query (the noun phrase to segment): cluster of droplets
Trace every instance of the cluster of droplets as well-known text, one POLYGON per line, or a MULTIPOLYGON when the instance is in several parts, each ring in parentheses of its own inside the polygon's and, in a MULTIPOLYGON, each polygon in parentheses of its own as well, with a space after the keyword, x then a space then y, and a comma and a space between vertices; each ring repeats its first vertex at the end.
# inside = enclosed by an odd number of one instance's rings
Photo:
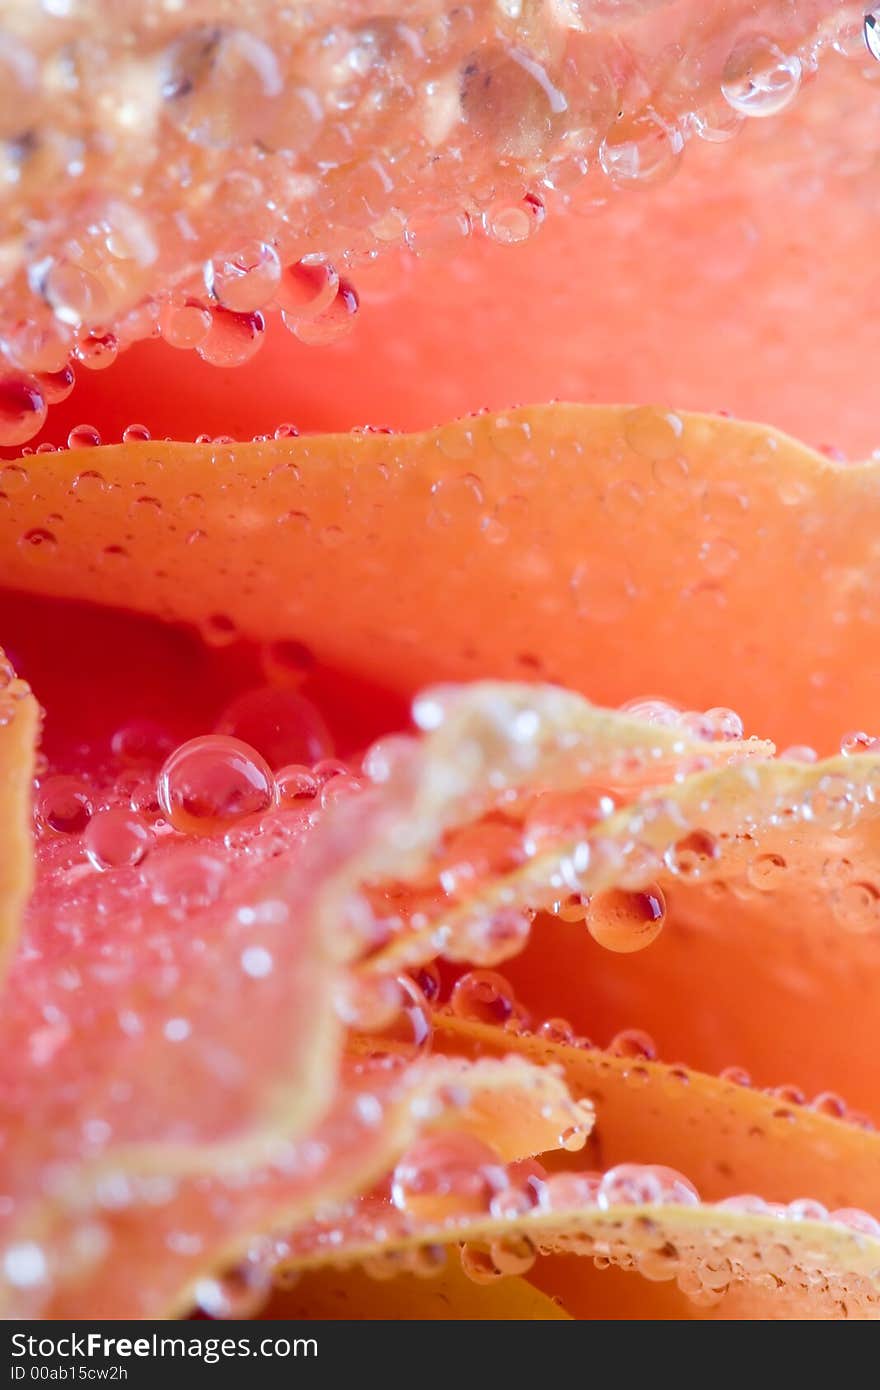
MULTIPOLYGON (((134 902, 143 894, 177 918, 208 907, 230 886, 234 863, 257 864, 295 850, 336 802, 359 793, 367 779, 353 767, 332 756, 332 741, 320 712, 299 690, 283 685, 264 685, 235 697, 217 719, 214 732, 197 736, 177 745, 161 725, 138 719, 115 730, 106 754, 95 754, 89 775, 43 765, 34 788, 34 816, 41 891, 50 892, 63 885, 71 912, 78 902, 86 915, 96 899, 108 909, 118 893, 134 902)), ((254 973, 261 967, 256 958, 244 967, 254 973)))
POLYGON ((615 32, 583 23, 576 8, 418 8, 402 19, 379 14, 338 24, 319 11, 294 16, 265 0, 253 0, 230 21, 186 23, 159 0, 150 0, 136 15, 56 13, 55 7, 10 23, 0 34, 0 192, 7 231, 0 299, 0 339, 7 369, 0 382, 0 444, 21 444, 39 430, 53 401, 62 398, 76 366, 103 371, 128 343, 155 335, 223 367, 246 361, 262 342, 270 308, 303 343, 329 344, 350 329, 359 300, 348 274, 394 248, 420 255, 449 251, 476 230, 503 244, 525 241, 542 225, 547 197, 567 201, 572 186, 591 170, 610 187, 647 187, 673 175, 688 138, 725 142, 748 120, 776 115, 792 103, 826 48, 850 49, 851 6, 821 5, 807 32, 796 16, 780 16, 774 33, 743 32, 737 17, 695 57, 692 35, 680 35, 681 70, 669 71, 665 56, 677 48, 674 34, 662 45, 621 48, 615 32))

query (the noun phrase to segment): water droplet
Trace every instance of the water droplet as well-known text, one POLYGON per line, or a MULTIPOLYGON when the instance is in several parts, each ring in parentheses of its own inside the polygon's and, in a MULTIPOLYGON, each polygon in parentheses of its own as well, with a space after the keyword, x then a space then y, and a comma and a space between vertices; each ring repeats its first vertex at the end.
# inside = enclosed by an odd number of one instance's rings
POLYGON ((132 812, 121 809, 110 809, 97 812, 91 819, 84 833, 84 846, 88 859, 97 870, 108 870, 141 862, 148 851, 153 837, 149 828, 132 812))
POLYGON ((256 688, 237 697, 227 706, 217 721, 215 728, 217 733, 231 736, 257 749, 273 768, 291 764, 313 764, 333 753, 333 744, 329 731, 319 711, 308 699, 289 687, 274 685, 256 688))
POLYGON ((240 365, 251 358, 261 345, 266 327, 264 315, 259 311, 240 313, 233 312, 218 305, 211 312, 211 325, 206 335, 197 346, 196 351, 203 360, 214 366, 231 367, 240 365))
POLYGON ((145 425, 137 423, 132 423, 124 429, 122 436, 123 442, 127 443, 138 442, 148 442, 151 438, 150 432, 145 425))
POLYGON ((241 29, 208 24, 191 27, 172 43, 165 56, 162 91, 168 116, 191 141, 216 149, 248 144, 265 136, 277 118, 275 109, 280 105, 285 83, 274 52, 263 40, 241 29))
POLYGON ((278 254, 274 247, 262 241, 250 241, 233 254, 216 257, 205 265, 205 283, 209 294, 223 307, 234 312, 247 312, 261 308, 271 300, 281 279, 281 266, 278 254))
POLYGON ((24 532, 20 538, 20 544, 26 548, 46 552, 55 550, 57 546, 57 538, 54 533, 45 528, 39 527, 33 527, 24 532))
POLYGON ((785 858, 777 853, 765 853, 758 856, 749 863, 746 872, 746 876, 750 884, 759 891, 772 892, 778 889, 785 881, 788 867, 785 858))
POLYGON ((507 1186, 506 1173, 493 1150, 474 1136, 453 1131, 419 1139, 400 1159, 394 1170, 391 1187, 392 1201, 398 1209, 421 1219, 436 1221, 453 1216, 477 1215, 488 1211, 493 1195, 507 1186))
POLYGON ((41 783, 36 796, 35 805, 36 814, 41 825, 58 834, 72 835, 82 833, 88 825, 93 809, 91 794, 87 785, 76 777, 59 775, 48 778, 41 783))
POLYGON ((657 1054, 655 1043, 648 1033, 640 1029, 624 1029, 613 1037, 606 1050, 611 1056, 647 1060, 654 1060, 657 1054))
POLYGON ((112 332, 88 333, 78 339, 75 350, 76 359, 88 369, 96 371, 105 370, 113 365, 118 355, 119 346, 117 338, 112 332))
POLYGON ((468 972, 457 981, 452 991, 450 1005, 452 1012, 459 1017, 495 1025, 504 1025, 517 1014, 517 1002, 513 988, 501 974, 487 970, 475 970, 468 972))
POLYGON ((655 462, 673 458, 679 450, 683 433, 683 422, 679 416, 650 406, 644 406, 629 411, 624 420, 624 436, 629 447, 639 456, 655 462))
POLYGON ((172 753, 161 769, 157 785, 157 794, 163 813, 175 829, 191 834, 209 834, 247 816, 263 813, 273 804, 275 792, 271 770, 257 751, 238 739, 219 735, 209 735, 191 739, 172 753))
POLYGON ((299 340, 310 346, 329 346, 347 335, 353 327, 360 303, 356 288, 347 280, 340 278, 335 297, 329 306, 318 316, 310 318, 297 317, 293 319, 285 310, 282 314, 283 321, 299 340))
POLYGON ((47 403, 45 395, 36 378, 16 376, 5 376, 0 379, 0 446, 19 446, 35 435, 45 422, 47 414, 47 403))
POLYGON ((198 348, 205 340, 211 328, 212 318, 210 310, 196 300, 188 300, 183 303, 172 303, 166 306, 160 318, 160 326, 163 337, 170 346, 182 350, 198 348))
POLYGON ((667 867, 674 873, 686 878, 699 878, 712 863, 720 857, 721 849, 716 838, 704 830, 695 830, 677 842, 664 856, 667 867))
POLYGON ((515 244, 527 240, 538 230, 545 220, 546 212, 543 202, 536 195, 528 194, 517 202, 500 202, 495 204, 483 214, 483 224, 487 235, 500 244, 515 244))
POLYGON ((611 128, 600 146, 599 159, 603 171, 616 184, 640 187, 652 186, 671 177, 678 165, 684 146, 682 131, 651 112, 645 113, 619 121, 611 128))
POLYGON ((336 297, 339 285, 339 276, 334 267, 318 254, 313 254, 285 267, 276 289, 274 302, 283 312, 285 324, 290 328, 297 322, 316 318, 330 308, 336 297))
POLYGON ((734 111, 746 117, 768 117, 778 114, 793 101, 800 87, 802 72, 801 60, 795 55, 787 55, 773 42, 765 38, 747 38, 737 44, 724 66, 721 83, 722 94, 734 111))
POLYGON ((291 764, 282 767, 275 772, 275 780, 279 806, 292 808, 313 803, 319 791, 319 783, 310 768, 299 764, 291 764))
POLYGON ((880 11, 873 9, 864 14, 864 36, 867 47, 870 53, 876 60, 880 61, 880 11))
POLYGON ((664 925, 666 913, 665 899, 661 888, 656 884, 642 891, 627 891, 620 889, 610 889, 594 894, 590 900, 586 915, 586 924, 591 936, 601 946, 617 953, 628 953, 644 949, 658 937, 664 925))
POLYGON ((68 434, 67 443, 70 449, 97 447, 101 445, 101 437, 99 433, 92 425, 82 424, 73 428, 68 434))

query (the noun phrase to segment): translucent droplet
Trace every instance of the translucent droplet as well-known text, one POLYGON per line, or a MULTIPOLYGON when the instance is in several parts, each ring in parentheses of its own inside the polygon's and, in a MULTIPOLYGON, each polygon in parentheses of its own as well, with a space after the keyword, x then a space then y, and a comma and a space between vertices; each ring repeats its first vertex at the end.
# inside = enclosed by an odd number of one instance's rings
POLYGON ((101 445, 101 437, 99 433, 92 425, 83 424, 73 428, 68 434, 67 443, 70 449, 97 447, 101 445))
POLYGON ((164 815, 175 829, 191 834, 208 834, 223 828, 244 817, 265 812, 274 802, 275 790, 271 771, 259 752, 238 739, 217 734, 191 739, 172 753, 161 769, 157 785, 158 799, 164 815))
POLYGON ((189 300, 182 304, 173 303, 166 306, 160 317, 160 329, 165 340, 170 346, 182 350, 197 349, 205 340, 211 328, 212 318, 210 310, 195 300, 189 300))
POLYGON ((501 202, 494 205, 483 214, 483 224, 487 235, 500 244, 514 244, 527 240, 538 230, 545 220, 546 212, 543 202, 536 195, 528 194, 515 203, 501 202))
POLYGON ((398 1209, 421 1219, 440 1220, 450 1216, 461 1216, 488 1212, 493 1194, 507 1186, 506 1173, 493 1150, 474 1136, 466 1133, 451 1132, 438 1134, 417 1141, 402 1157, 394 1169, 391 1188, 392 1201, 398 1209))
POLYGON ((600 946, 617 953, 631 953, 648 947, 659 935, 664 925, 666 913, 665 899, 661 888, 657 884, 641 891, 627 891, 620 889, 608 889, 593 895, 590 900, 585 919, 589 933, 600 946))
POLYGON ((453 1013, 460 1017, 496 1025, 504 1025, 516 1015, 517 1003, 512 986, 501 974, 487 970, 475 970, 468 972, 457 981, 452 991, 450 1005, 453 1013))
POLYGON ((147 720, 132 720, 115 731, 111 740, 111 748, 114 756, 124 765, 130 767, 157 766, 165 759, 173 746, 172 738, 165 729, 157 723, 147 720))
POLYGON ((339 285, 339 277, 334 267, 321 256, 313 253, 285 267, 280 277, 275 293, 274 301, 284 312, 284 322, 290 329, 297 321, 314 319, 330 308, 336 297, 339 285))
POLYGON ((118 356, 119 344, 116 335, 110 332, 85 334, 78 339, 75 350, 76 359, 89 370, 104 370, 112 366, 118 356))
POLYGON ((311 318, 298 317, 292 320, 286 311, 281 314, 284 323, 300 341, 311 346, 328 346, 346 336, 352 330, 359 307, 359 297, 355 288, 349 281, 340 278, 336 295, 329 307, 317 317, 311 318))
POLYGON ((295 690, 288 687, 273 685, 258 688, 238 696, 227 706, 216 723, 216 732, 240 740, 256 749, 273 768, 291 764, 313 764, 333 753, 333 742, 324 720, 315 705, 295 690))
POLYGON ((196 351, 203 360, 214 366, 231 367, 240 365, 251 358, 261 346, 266 327, 264 315, 259 311, 235 313, 218 305, 211 312, 211 324, 207 333, 197 346, 196 351))
POLYGON ((788 868, 785 858, 777 853, 767 853, 758 856, 749 863, 746 872, 746 876, 750 884, 759 891, 772 892, 779 888, 786 880, 788 868))
POLYGON ((168 116, 192 142, 219 149, 248 144, 261 136, 273 119, 273 108, 282 96, 284 83, 275 53, 264 41, 241 29, 201 24, 184 32, 167 50, 162 91, 168 116))
POLYGON ((737 44, 724 66, 721 83, 722 94, 734 111, 746 117, 768 117, 778 114, 793 101, 800 87, 802 72, 801 60, 795 55, 786 55, 775 43, 765 38, 748 38, 737 44))
POLYGON ((152 840, 152 832, 133 812, 120 809, 102 810, 93 815, 85 831, 84 844, 87 856, 96 869, 105 870, 139 863, 147 853, 152 840))
POLYGON ((310 768, 299 764, 291 764, 279 768, 275 773, 278 804, 283 807, 293 808, 314 803, 319 790, 320 785, 310 768))
POLYGON ((37 373, 35 378, 47 404, 57 404, 67 399, 73 391, 76 379, 73 367, 68 363, 58 371, 37 373))
POLYGON ((680 160, 684 145, 683 135, 679 128, 662 120, 653 113, 647 112, 616 123, 602 142, 599 153, 600 164, 606 175, 616 184, 643 187, 654 185, 667 179, 674 173, 680 160))
POLYGON ((125 428, 122 435, 123 442, 127 443, 138 442, 148 442, 151 438, 150 432, 145 425, 134 423, 125 428))
POLYGON ((281 280, 281 265, 276 249, 266 242, 250 241, 233 254, 213 258, 205 266, 205 283, 209 294, 224 308, 237 312, 247 312, 261 308, 271 300, 281 280))
POLYGON ((67 835, 80 834, 86 829, 93 811, 92 796, 87 785, 76 777, 59 775, 50 777, 41 783, 36 796, 35 809, 40 824, 55 833, 67 835))
POLYGON ((0 379, 0 446, 19 446, 35 435, 45 422, 47 414, 47 402, 43 390, 35 377, 5 376, 0 379))

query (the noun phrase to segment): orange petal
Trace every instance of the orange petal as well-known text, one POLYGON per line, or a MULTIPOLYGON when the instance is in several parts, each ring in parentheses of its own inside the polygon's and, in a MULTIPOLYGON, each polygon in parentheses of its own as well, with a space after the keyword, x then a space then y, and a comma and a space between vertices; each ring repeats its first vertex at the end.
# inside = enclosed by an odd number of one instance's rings
POLYGON ((275 1291, 261 1315, 273 1319, 344 1320, 387 1319, 391 1314, 395 1320, 476 1320, 483 1321, 566 1320, 568 1315, 557 1302, 522 1279, 512 1278, 499 1285, 477 1286, 464 1275, 458 1260, 451 1259, 441 1273, 427 1280, 414 1275, 401 1275, 388 1285, 358 1270, 322 1270, 309 1273, 290 1291, 275 1291))
POLYGON ((3 835, 3 852, 0 856, 0 965, 5 966, 18 937, 21 915, 31 889, 33 880, 30 828, 30 804, 35 752, 40 722, 39 709, 26 683, 17 677, 0 649, 0 825, 3 835))
POLYGON ((38 457, 10 496, 0 520, 8 583, 37 592, 87 598, 201 624, 221 615, 248 636, 298 638, 328 662, 408 691, 433 679, 540 674, 612 705, 656 688, 699 708, 730 702, 751 726, 780 739, 834 746, 845 729, 869 724, 880 701, 880 679, 862 656, 877 638, 872 592, 878 510, 875 466, 841 467, 769 429, 701 416, 674 416, 651 410, 557 406, 483 417, 406 439, 364 434, 251 445, 138 444, 38 457), (815 634, 809 643, 788 640, 794 630, 815 634))

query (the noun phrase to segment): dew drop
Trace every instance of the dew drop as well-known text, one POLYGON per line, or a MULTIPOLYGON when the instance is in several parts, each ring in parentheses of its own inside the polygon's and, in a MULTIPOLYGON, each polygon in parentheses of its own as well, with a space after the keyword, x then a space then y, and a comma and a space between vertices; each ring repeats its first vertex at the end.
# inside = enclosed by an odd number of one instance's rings
POLYGON ((600 146, 599 159, 603 171, 615 184, 639 187, 652 186, 669 178, 676 171, 684 145, 683 135, 677 127, 662 120, 654 114, 647 112, 615 124, 600 146))
POLYGON ((319 790, 319 783, 310 768, 300 764, 289 764, 278 769, 275 773, 275 780, 279 805, 288 808, 295 808, 314 803, 319 790))
POLYGON ((360 303, 357 291, 349 281, 340 278, 336 295, 329 307, 315 318, 291 318, 286 311, 281 314, 285 324, 301 342, 311 346, 328 346, 338 341, 349 333, 353 327, 360 303))
POLYGON ((308 699, 289 687, 275 685, 260 687, 236 697, 221 714, 215 726, 216 732, 240 740, 256 749, 273 768, 291 764, 313 764, 332 754, 333 744, 329 731, 319 711, 308 699))
POLYGON ((70 449, 97 447, 101 445, 101 437, 99 433, 92 425, 82 424, 73 428, 68 434, 67 443, 70 449))
POLYGON ((487 970, 475 970, 465 973, 455 984, 450 999, 451 1011, 459 1017, 495 1025, 504 1025, 516 1015, 517 1003, 512 986, 501 974, 487 970))
POLYGON ((39 823, 56 834, 72 835, 82 833, 88 825, 93 809, 90 791, 85 783, 75 777, 58 775, 48 778, 41 784, 36 797, 35 808, 39 823))
POLYGON ((274 247, 264 242, 250 241, 235 253, 210 260, 205 267, 205 282, 208 293, 223 307, 234 312, 245 313, 261 308, 271 300, 281 279, 281 266, 278 254, 274 247))
POLYGON ((234 312, 218 305, 211 312, 211 322, 209 330, 196 349, 199 356, 213 366, 230 367, 241 365, 252 357, 261 346, 266 326, 264 315, 260 311, 244 312, 234 312))
POLYGON ((189 300, 182 304, 171 304, 166 307, 160 318, 160 330, 166 342, 172 347, 182 350, 197 349, 205 340, 211 328, 212 318, 210 310, 196 300, 189 300))
POLYGON ((659 936, 665 922, 666 906, 662 889, 657 884, 641 891, 628 891, 620 889, 603 890, 591 897, 586 914, 586 924, 591 936, 601 946, 616 953, 630 953, 646 948, 659 936))
POLYGON ((124 443, 141 442, 146 442, 150 441, 151 437, 150 433, 146 426, 138 423, 132 423, 123 430, 122 439, 124 443))
POLYGON ((57 538, 54 533, 44 527, 33 527, 24 532, 20 538, 20 543, 24 548, 43 551, 51 551, 57 548, 57 538))
POLYGON ((136 865, 144 859, 152 840, 152 832, 133 812, 114 808, 97 812, 91 819, 84 834, 84 846, 88 859, 96 869, 104 871, 124 866, 136 865))
POLYGON ((273 804, 275 792, 271 771, 259 752, 238 739, 219 735, 208 735, 191 739, 173 752, 163 765, 157 783, 158 800, 165 816, 175 829, 190 834, 208 834, 223 828, 244 817, 263 813, 273 804))
POLYGON ((493 1150, 474 1136, 465 1133, 451 1132, 427 1137, 417 1141, 402 1157, 394 1169, 391 1186, 392 1201, 398 1209, 421 1219, 438 1220, 452 1216, 477 1215, 488 1211, 493 1195, 507 1186, 506 1173, 493 1150))
POLYGON ((800 87, 802 72, 801 60, 795 55, 786 55, 776 44, 765 38, 742 40, 734 49, 722 70, 721 93, 734 111, 745 117, 771 117, 784 110, 794 99, 800 87))
POLYGON ((76 379, 73 367, 68 363, 57 371, 36 373, 35 378, 47 404, 51 405, 60 403, 68 398, 74 389, 76 379))
POLYGON ((19 446, 35 435, 45 422, 47 414, 47 402, 45 394, 36 378, 16 376, 5 376, 0 379, 0 446, 19 446))
POLYGON ((292 329, 297 322, 316 318, 330 308, 336 297, 339 286, 339 277, 334 267, 321 256, 313 254, 285 267, 280 277, 275 294, 274 302, 282 310, 286 326, 292 329))

